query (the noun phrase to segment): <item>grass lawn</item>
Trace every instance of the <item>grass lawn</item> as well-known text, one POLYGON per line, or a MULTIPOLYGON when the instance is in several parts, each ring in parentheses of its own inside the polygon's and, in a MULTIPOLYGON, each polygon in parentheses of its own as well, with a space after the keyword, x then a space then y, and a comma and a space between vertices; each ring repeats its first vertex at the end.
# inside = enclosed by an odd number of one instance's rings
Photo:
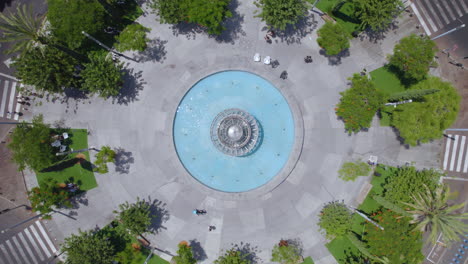
POLYGON ((149 261, 148 260, 148 264, 168 264, 170 263, 160 257, 156 255, 153 255, 149 261))
MULTIPOLYGON (((74 159, 77 153, 73 153, 63 157, 63 161, 45 170, 48 172, 40 172, 36 173, 39 186, 47 178, 51 178, 56 179, 60 184, 68 181, 76 183, 80 186, 80 190, 86 191, 98 186, 90 163, 77 163, 74 159)), ((87 135, 87 129, 70 129, 70 131, 68 132, 71 144, 68 147, 75 150, 88 148, 87 135)), ((85 155, 87 161, 91 160, 90 159, 88 151, 81 153, 85 155)))
POLYGON ((405 86, 400 81, 396 74, 391 71, 390 71, 388 67, 384 66, 373 71, 370 74, 377 87, 377 89, 383 92, 388 95, 390 95, 401 92, 405 91, 405 86))
POLYGON ((339 264, 340 263, 350 263, 346 261, 347 257, 352 256, 359 256, 360 254, 359 250, 353 245, 347 237, 343 237, 341 238, 337 238, 326 244, 326 246, 331 254, 332 254, 339 264))
MULTIPOLYGON (((372 196, 377 195, 382 195, 384 190, 382 186, 388 176, 392 174, 393 168, 389 167, 386 171, 383 167, 379 166, 375 170, 382 175, 380 176, 373 176, 371 183, 373 186, 369 193, 361 205, 359 205, 358 210, 362 211, 368 215, 375 211, 381 207, 376 201, 372 199, 372 196)), ((359 256, 360 254, 359 250, 354 246, 348 238, 345 237, 341 238, 337 238, 333 240, 329 243, 326 246, 330 252, 339 263, 349 263, 345 261, 347 257, 354 256, 359 256)), ((365 220, 360 216, 354 213, 353 217, 351 230, 358 235, 362 235, 364 231, 364 226, 365 220)))
MULTIPOLYGON (((384 66, 373 71, 369 73, 376 85, 377 89, 381 91, 387 95, 391 95, 397 93, 405 91, 405 86, 399 79, 396 74, 390 71, 388 67, 384 66)), ((386 107, 382 110, 389 110, 387 111, 380 111, 380 126, 390 126, 391 116, 391 111, 393 107, 389 106, 391 107, 386 107)))
POLYGON ((305 258, 303 262, 300 264, 314 264, 314 263, 311 257, 306 257, 308 258, 305 258))
MULTIPOLYGON (((341 1, 339 0, 322 0, 317 3, 316 7, 322 11, 333 17, 346 31, 350 34, 355 31, 360 31, 359 28, 360 22, 354 16, 354 7, 352 3, 348 2, 344 4, 336 13, 332 13, 332 9, 334 5, 341 1)), ((314 3, 314 0, 310 0, 310 2, 314 3)))

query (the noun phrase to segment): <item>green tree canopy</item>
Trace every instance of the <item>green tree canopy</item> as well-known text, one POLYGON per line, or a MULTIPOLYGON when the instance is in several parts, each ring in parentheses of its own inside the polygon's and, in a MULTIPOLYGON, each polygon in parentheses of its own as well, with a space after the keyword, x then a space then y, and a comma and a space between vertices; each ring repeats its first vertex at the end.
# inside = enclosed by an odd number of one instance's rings
POLYGON ((340 237, 345 235, 350 230, 352 222, 352 216, 351 212, 344 203, 335 201, 327 204, 320 212, 318 225, 322 231, 326 231, 325 232, 327 239, 332 239, 336 237, 340 237))
POLYGON ((232 15, 228 8, 230 0, 183 0, 153 0, 151 6, 160 17, 162 23, 176 24, 184 21, 186 22, 195 23, 204 27, 206 27, 208 33, 218 35, 225 29, 222 24, 225 19, 231 17, 232 15))
POLYGON ((385 189, 384 198, 397 205, 401 205, 401 202, 408 202, 412 201, 412 194, 424 191, 426 185, 430 190, 434 190, 437 186, 440 178, 442 174, 434 170, 418 170, 412 166, 406 166, 398 168, 389 168, 391 172, 382 187, 385 189))
POLYGON ((153 10, 159 17, 162 23, 172 24, 176 24, 184 20, 185 16, 184 11, 182 8, 185 0, 152 0, 150 5, 153 10))
POLYGON ((31 5, 18 4, 15 13, 11 12, 7 15, 0 12, 0 28, 3 32, 3 36, 0 40, 0 42, 14 42, 13 46, 6 53, 20 52, 24 52, 29 50, 38 45, 45 44, 46 42, 46 37, 43 31, 43 25, 44 17, 38 17, 34 16, 31 5))
POLYGON ((193 257, 193 253, 191 248, 188 244, 184 243, 180 243, 178 246, 177 254, 174 258, 176 264, 194 264, 198 261, 193 257))
POLYGON ((99 52, 94 52, 89 55, 90 62, 84 64, 84 68, 80 74, 83 79, 82 89, 94 93, 98 93, 100 97, 106 98, 118 95, 123 85, 123 63, 114 63, 111 57, 105 53, 99 52))
POLYGON ((144 51, 147 46, 148 39, 146 35, 151 29, 145 27, 138 23, 134 23, 126 27, 116 38, 117 42, 115 46, 118 51, 123 52, 129 50, 140 51, 144 51))
POLYGON ((362 176, 369 176, 371 169, 370 165, 364 162, 359 161, 357 162, 347 162, 343 164, 341 168, 338 172, 339 174, 339 178, 340 178, 346 181, 354 181, 357 177, 362 176))
POLYGON ((250 264, 250 262, 246 257, 241 251, 235 248, 231 248, 233 249, 228 250, 216 260, 213 262, 216 264, 250 264))
POLYGON ((32 118, 32 124, 28 124, 24 122, 16 126, 11 135, 11 141, 8 145, 8 147, 12 152, 12 159, 18 166, 18 170, 24 170, 26 167, 35 171, 39 171, 50 166, 56 161, 56 157, 52 145, 51 147, 52 138, 51 138, 49 125, 43 123, 43 115, 39 115, 32 118))
POLYGON ((127 230, 133 235, 140 235, 148 231, 148 229, 151 224, 151 217, 150 206, 146 201, 140 200, 137 196, 137 201, 131 205, 127 202, 119 205, 119 211, 114 211, 117 215, 117 220, 121 223, 123 227, 127 230))
POLYGON ((395 264, 421 263, 425 256, 422 253, 422 237, 421 232, 415 231, 408 218, 402 218, 397 214, 389 210, 382 210, 373 214, 372 217, 376 222, 384 228, 384 230, 382 230, 368 222, 365 223, 365 230, 366 234, 364 238, 367 243, 369 252, 373 255, 381 259, 388 258, 388 263, 395 264))
POLYGON ((197 0, 191 0, 189 5, 187 9, 187 20, 192 23, 196 23, 206 28, 209 34, 219 35, 226 29, 222 24, 225 18, 233 17, 231 11, 229 11, 228 7, 230 0, 219 0, 215 1, 197 0))
POLYGON ((317 31, 318 37, 317 41, 320 47, 324 49, 327 55, 332 56, 337 55, 344 50, 350 47, 349 39, 349 35, 339 23, 335 23, 328 21, 317 31))
POLYGON ((288 25, 295 26, 302 18, 306 16, 308 9, 309 3, 305 0, 258 0, 254 2, 257 7, 261 9, 260 13, 255 17, 259 17, 271 28, 281 30, 285 30, 288 25))
POLYGON ((81 80, 76 73, 76 67, 78 64, 78 60, 59 50, 46 45, 43 49, 36 47, 24 53, 12 64, 16 69, 16 76, 22 83, 33 86, 38 90, 54 93, 62 93, 64 88, 79 88, 81 84, 81 80))
POLYGON ((395 45, 393 55, 388 56, 390 65, 397 69, 403 78, 404 79, 410 81, 419 81, 425 79, 430 66, 433 62, 435 53, 435 43, 427 37, 420 37, 414 34, 411 35, 400 40, 399 44, 395 45))
POLYGON ((346 130, 350 132, 358 132, 362 129, 370 127, 373 118, 377 110, 382 106, 385 101, 383 94, 377 90, 374 83, 366 77, 355 73, 351 79, 352 85, 353 86, 345 91, 340 93, 342 96, 335 110, 337 115, 344 121, 346 130))
POLYGON ((430 237, 429 241, 436 245, 439 233, 442 233, 444 242, 460 241, 460 237, 464 236, 468 230, 468 225, 462 221, 468 219, 468 213, 460 213, 459 211, 464 208, 465 203, 456 204, 449 206, 448 201, 450 197, 450 191, 447 185, 438 185, 434 191, 425 186, 425 191, 411 195, 413 200, 409 203, 403 203, 409 207, 408 212, 412 214, 413 218, 412 222, 417 224, 415 230, 430 231, 430 237))
POLYGON ((410 100, 408 99, 415 100, 420 100, 426 95, 438 92, 440 90, 434 89, 411 89, 403 92, 392 94, 388 99, 388 101, 394 102, 404 100, 410 100))
POLYGON ((460 97, 457 91, 450 83, 442 81, 439 77, 431 77, 413 86, 411 89, 418 90, 436 89, 440 92, 425 95, 422 100, 397 106, 394 110, 391 117, 391 125, 398 129, 400 138, 403 138, 405 143, 414 146, 420 143, 425 143, 443 136, 443 131, 452 125, 456 118, 460 107, 460 97))
POLYGON ((396 16, 403 10, 403 3, 399 0, 353 0, 354 5, 355 7, 356 15, 361 22, 361 27, 364 29, 370 27, 374 31, 382 31, 388 28, 388 27, 396 16))
POLYGON ((54 36, 63 41, 72 49, 78 49, 86 38, 82 33, 82 30, 91 35, 95 35, 103 31, 105 24, 105 16, 106 12, 103 6, 99 2, 98 0, 75 0, 71 1, 65 0, 48 0, 48 21, 50 22, 54 36))
POLYGON ((272 254, 271 261, 276 262, 278 262, 284 264, 293 264, 300 263, 302 259, 300 253, 300 249, 295 245, 285 240, 281 240, 279 244, 275 245, 272 251, 272 254))
POLYGON ((63 251, 66 252, 67 256, 66 264, 112 264, 115 258, 116 254, 115 249, 110 240, 105 238, 100 232, 94 233, 90 231, 82 232, 80 231, 78 235, 73 234, 69 237, 65 238, 65 242, 63 246, 63 251))
POLYGON ((39 212, 42 214, 47 214, 52 212, 54 206, 57 207, 65 206, 66 207, 71 207, 72 205, 70 201, 71 194, 67 191, 62 188, 60 188, 57 181, 51 178, 47 178, 41 183, 41 187, 35 187, 28 191, 28 198, 31 203, 31 207, 34 212, 39 212))
POLYGON ((96 159, 95 163, 96 167, 95 171, 99 172, 100 173, 106 173, 108 172, 108 168, 106 163, 111 162, 115 162, 115 156, 116 154, 114 150, 113 150, 108 146, 103 146, 100 151, 96 154, 96 159))

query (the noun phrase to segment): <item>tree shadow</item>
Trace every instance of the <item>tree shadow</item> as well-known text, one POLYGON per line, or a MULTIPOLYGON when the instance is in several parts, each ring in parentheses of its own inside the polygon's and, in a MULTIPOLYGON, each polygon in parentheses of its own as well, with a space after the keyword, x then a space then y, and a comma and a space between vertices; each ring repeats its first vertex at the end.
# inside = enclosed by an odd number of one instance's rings
POLYGON ((143 90, 143 85, 147 83, 142 79, 142 71, 136 72, 135 73, 133 68, 130 69, 125 69, 124 84, 118 96, 113 97, 112 103, 127 105, 132 102, 136 101, 140 91, 143 90))
POLYGON ((11 7, 11 4, 13 0, 4 0, 0 1, 0 12, 3 12, 6 6, 11 7))
MULTIPOLYGON (((157 199, 155 199, 151 202, 150 207, 150 213, 152 217, 151 223, 149 229, 150 232, 158 234, 161 230, 163 230, 167 229, 162 225, 169 220, 170 216, 169 212, 166 208, 166 203, 163 202, 157 199)), ((151 201, 151 198, 149 196, 148 201, 151 201)))
POLYGON ((371 262, 367 259, 364 258, 362 254, 357 254, 349 248, 344 250, 344 257, 340 260, 345 264, 370 264, 371 262))
POLYGON ((240 242, 239 244, 231 244, 233 245, 233 249, 240 252, 244 259, 248 261, 248 263, 257 263, 261 260, 260 259, 257 255, 257 253, 259 253, 258 247, 256 246, 254 247, 249 243, 240 242))
POLYGON ((171 29, 174 36, 184 35, 188 39, 195 39, 197 34, 205 32, 205 28, 201 26, 194 23, 182 22, 177 24, 171 25, 171 29))
POLYGON ((299 238, 295 238, 293 239, 289 239, 287 240, 288 244, 294 246, 297 250, 298 253, 301 257, 303 254, 303 246, 302 242, 299 238))
POLYGON ((340 65, 342 62, 341 63, 342 58, 348 57, 350 56, 350 52, 349 49, 346 49, 340 52, 339 54, 335 55, 327 55, 325 50, 323 49, 321 49, 318 53, 328 58, 328 64, 334 66, 340 65))
POLYGON ((360 40, 362 41, 366 39, 375 44, 376 43, 385 39, 387 33, 391 31, 395 31, 395 30, 399 29, 398 21, 394 20, 386 27, 387 28, 377 31, 375 31, 368 27, 363 32, 365 33, 360 35, 360 40))
POLYGON ((159 38, 158 38, 150 40, 147 44, 147 48, 142 52, 137 53, 135 57, 135 60, 139 62, 149 62, 147 61, 163 63, 166 58, 167 50, 166 52, 165 45, 166 45, 168 41, 166 40, 162 40, 159 38))
POLYGON ((235 44, 235 40, 239 39, 239 35, 245 36, 246 34, 242 27, 244 20, 244 15, 237 12, 237 7, 238 9, 239 4, 238 0, 231 0, 228 7, 229 11, 232 13, 232 17, 227 18, 223 21, 223 25, 226 29, 219 35, 210 35, 210 37, 213 37, 217 42, 222 43, 229 43, 233 45, 235 44))
MULTIPOLYGON (((285 30, 279 30, 275 31, 276 35, 275 42, 278 42, 278 37, 281 42, 285 42, 289 45, 294 43, 299 44, 301 43, 301 39, 312 33, 317 27, 318 23, 315 19, 315 13, 309 13, 294 25, 288 25, 285 30)), ((267 31, 269 30, 266 26, 261 31, 267 31)))
POLYGON ((128 151, 124 151, 126 150, 122 148, 118 148, 116 149, 115 162, 115 168, 116 172, 118 172, 122 174, 128 174, 130 169, 130 164, 134 164, 134 159, 132 155, 132 152, 128 151))
POLYGON ((193 253, 193 257, 198 261, 200 262, 205 260, 207 257, 206 253, 202 247, 200 242, 195 239, 189 241, 189 244, 191 248, 193 253))
POLYGON ((88 206, 88 200, 86 196, 86 191, 84 191, 78 190, 75 195, 71 197, 70 202, 71 200, 72 205, 72 209, 79 209, 81 205, 88 206))

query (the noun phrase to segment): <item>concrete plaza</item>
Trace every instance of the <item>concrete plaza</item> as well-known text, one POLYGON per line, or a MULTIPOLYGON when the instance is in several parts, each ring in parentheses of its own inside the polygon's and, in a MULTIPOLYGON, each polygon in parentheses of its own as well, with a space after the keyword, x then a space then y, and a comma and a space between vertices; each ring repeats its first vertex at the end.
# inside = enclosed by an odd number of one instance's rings
MULTIPOLYGON (((263 263, 270 263, 271 249, 281 239, 294 239, 302 244, 303 256, 311 256, 316 263, 336 263, 325 246, 326 241, 316 225, 319 212, 324 204, 333 200, 342 200, 349 205, 357 206, 356 200, 369 178, 362 177, 354 182, 344 182, 336 176, 342 162, 367 158, 371 155, 377 155, 381 162, 396 165, 413 162, 420 167, 438 167, 440 143, 436 142, 415 148, 407 148, 400 144, 394 131, 388 127, 379 127, 377 117, 368 131, 352 135, 346 134, 342 121, 337 119, 334 109, 340 97, 339 92, 347 89, 348 77, 364 68, 370 71, 383 65, 394 44, 402 37, 416 30, 410 17, 400 17, 399 27, 389 32, 384 40, 376 42, 357 38, 352 41, 349 55, 337 61, 321 55, 316 40, 316 31, 324 22, 313 11, 297 30, 274 38, 272 44, 265 43, 266 26, 253 13, 256 8, 251 0, 241 2, 233 1, 234 16, 228 22, 228 30, 219 38, 210 37, 203 33, 196 33, 193 28, 176 28, 158 23, 149 11, 138 21, 151 29, 150 46, 143 54, 126 53, 139 61, 124 60, 129 73, 122 97, 105 100, 95 97, 89 98, 46 101, 33 109, 33 114, 42 113, 48 122, 64 119, 66 126, 90 129, 89 145, 99 147, 105 145, 120 149, 119 162, 105 175, 95 174, 99 186, 85 194, 86 202, 71 210, 63 210, 77 220, 57 214, 47 224, 59 241, 80 229, 85 230, 108 224, 114 217, 112 211, 125 201, 134 202, 138 196, 156 203, 158 217, 154 224, 155 234, 147 235, 153 246, 175 254, 179 241, 186 240, 192 243, 199 260, 209 264, 224 250, 237 245, 252 253, 252 257, 263 263), (192 179, 178 159, 172 139, 172 127, 174 115, 180 100, 188 89, 201 78, 212 73, 231 69, 251 71, 267 79, 284 93, 295 112, 296 123, 301 130, 296 146, 297 158, 289 163, 293 171, 282 182, 247 194, 223 194, 209 189, 192 179), (256 52, 264 56, 268 55, 280 63, 276 68, 252 60, 256 52), (208 213, 202 217, 191 214, 194 208, 206 209, 208 213), (289 74, 285 81, 278 77, 285 69, 289 74), (313 56, 313 63, 303 63, 306 55, 313 56), (208 225, 216 225, 216 230, 209 232, 208 225)), ((30 184, 34 184, 34 176, 30 175, 30 184)))

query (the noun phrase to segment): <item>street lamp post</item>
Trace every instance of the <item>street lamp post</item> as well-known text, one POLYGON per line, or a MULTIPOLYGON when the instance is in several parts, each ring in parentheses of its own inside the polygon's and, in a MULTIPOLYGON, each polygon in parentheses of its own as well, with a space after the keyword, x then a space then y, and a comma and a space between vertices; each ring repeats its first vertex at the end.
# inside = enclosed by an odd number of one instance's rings
POLYGON ((465 24, 463 24, 446 32, 435 37, 431 38, 431 40, 434 40, 441 37, 454 32, 465 27, 465 24))

